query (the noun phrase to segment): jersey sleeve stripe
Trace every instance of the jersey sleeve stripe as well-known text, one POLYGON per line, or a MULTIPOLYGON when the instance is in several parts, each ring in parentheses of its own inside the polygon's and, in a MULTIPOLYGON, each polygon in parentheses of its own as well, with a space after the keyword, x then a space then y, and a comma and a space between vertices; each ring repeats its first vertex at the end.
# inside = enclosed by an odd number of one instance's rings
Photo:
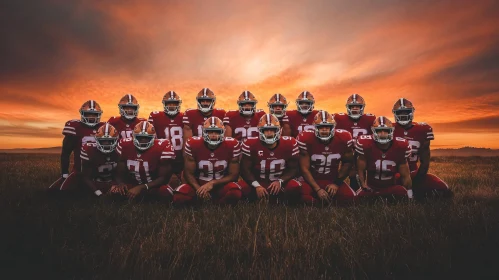
POLYGON ((245 152, 250 153, 250 150, 248 149, 242 148, 242 151, 245 152))
POLYGON ((67 130, 63 130, 63 133, 68 133, 69 134, 76 135, 76 132, 67 130))
POLYGON ((185 151, 185 155, 186 154, 192 157, 192 153, 191 153, 187 151, 185 151))
POLYGON ((76 130, 74 129, 76 128, 69 126, 65 126, 64 129, 76 130))
POLYGON ((190 147, 189 143, 185 143, 185 147, 190 147))
POLYGON ((176 157, 170 156, 161 156, 161 159, 173 159, 176 157))
POLYGON ((360 150, 356 149, 355 150, 356 152, 360 154, 364 154, 364 152, 360 150))
POLYGON ((89 161, 89 158, 84 156, 81 156, 80 154, 80 158, 85 160, 89 161))
POLYGON ((250 153, 244 152, 243 150, 242 154, 247 156, 250 157, 251 156, 250 153))
POLYGON ((299 152, 294 152, 293 151, 292 156, 299 154, 299 152))

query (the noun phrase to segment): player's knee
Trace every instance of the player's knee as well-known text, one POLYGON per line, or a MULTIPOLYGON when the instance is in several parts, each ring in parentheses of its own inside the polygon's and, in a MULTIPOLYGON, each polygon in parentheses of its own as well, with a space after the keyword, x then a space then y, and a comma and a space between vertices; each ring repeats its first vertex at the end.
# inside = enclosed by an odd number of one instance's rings
POLYGON ((284 188, 285 193, 290 194, 301 194, 302 188, 301 189, 302 185, 300 183, 295 180, 292 180, 288 182, 284 188))
POLYGON ((171 199, 173 196, 173 189, 168 185, 164 185, 160 187, 158 191, 158 195, 163 198, 171 199))
POLYGON ((178 206, 183 205, 184 205, 193 201, 195 197, 195 193, 191 186, 187 184, 183 184, 178 187, 175 190, 173 194, 173 204, 178 206))

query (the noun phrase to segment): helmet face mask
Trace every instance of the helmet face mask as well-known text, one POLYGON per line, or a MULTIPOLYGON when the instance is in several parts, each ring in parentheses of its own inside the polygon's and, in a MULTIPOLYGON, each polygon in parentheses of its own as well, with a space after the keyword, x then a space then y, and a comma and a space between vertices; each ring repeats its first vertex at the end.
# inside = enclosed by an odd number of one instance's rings
POLYGON ((414 113, 415 109, 411 101, 404 98, 400 98, 395 103, 393 107, 392 112, 393 112, 395 121, 399 124, 403 126, 407 125, 413 121, 414 113))
POLYGON ((156 138, 156 134, 155 129, 153 125, 147 121, 140 121, 135 127, 132 134, 133 140, 133 142, 135 146, 138 150, 144 151, 150 148, 154 145, 154 141, 156 138))
POLYGON ((288 105, 287 104, 279 103, 269 104, 269 112, 279 118, 281 118, 284 116, 288 105))
POLYGON ((316 114, 314 118, 313 123, 315 127, 315 136, 322 141, 326 142, 333 138, 335 133, 335 129, 336 123, 333 118, 331 114, 330 114, 326 111, 321 110, 316 114))
POLYGON ((213 109, 215 101, 213 98, 197 98, 197 102, 198 108, 201 112, 206 113, 211 112, 213 109))
POLYGON ((363 115, 364 111, 364 105, 362 104, 348 104, 346 105, 348 116, 354 119, 358 119, 363 115))
POLYGON ((379 116, 381 117, 377 117, 373 124, 371 128, 372 134, 373 139, 377 142, 381 144, 386 144, 392 141, 393 140, 393 136, 394 128, 393 124, 390 120, 383 116, 379 116))
POLYGON ((224 137, 225 129, 219 128, 203 128, 203 138, 206 143, 211 146, 217 146, 223 142, 224 141, 224 137))
POLYGON ((250 116, 254 114, 256 110, 256 101, 238 101, 240 115, 241 114, 245 116, 250 116))
POLYGON ((106 154, 111 153, 114 151, 118 143, 118 136, 119 136, 118 132, 113 126, 108 123, 106 123, 106 124, 100 127, 94 137, 95 137, 96 142, 96 146, 99 151, 106 154))
POLYGON ((259 128, 259 136, 260 140, 266 144, 271 145, 277 142, 280 138, 281 133, 281 129, 277 126, 267 126, 259 128), (269 133, 273 131, 273 134, 269 133))
POLYGON ((101 109, 99 104, 93 100, 87 100, 81 107, 79 111, 81 118, 81 122, 86 125, 90 127, 93 127, 100 123, 101 116, 103 112, 101 109))
POLYGON ((120 115, 126 119, 131 120, 132 120, 138 116, 139 110, 140 105, 133 105, 129 104, 123 105, 125 104, 119 104, 118 107, 119 107, 120 115))
POLYGON ((181 105, 181 101, 167 100, 163 100, 163 102, 164 112, 168 115, 173 116, 179 113, 180 111, 181 105))
POLYGON ((314 107, 314 101, 306 100, 297 100, 296 103, 298 112, 299 112, 302 114, 307 114, 313 111, 314 107))

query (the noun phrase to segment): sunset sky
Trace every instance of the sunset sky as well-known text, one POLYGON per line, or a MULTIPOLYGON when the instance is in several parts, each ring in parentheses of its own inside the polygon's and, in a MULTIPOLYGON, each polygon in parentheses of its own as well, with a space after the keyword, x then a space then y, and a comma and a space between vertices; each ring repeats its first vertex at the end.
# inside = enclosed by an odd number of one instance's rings
POLYGON ((259 99, 258 108, 266 108, 266 102, 273 93, 280 92, 291 101, 289 108, 295 109, 294 101, 301 90, 309 90, 316 96, 316 108, 344 113, 346 97, 353 92, 362 95, 367 102, 366 111, 394 119, 390 109, 397 98, 406 97, 416 105, 415 120, 430 123, 434 128, 436 140, 432 144, 432 148, 454 148, 464 146, 499 148, 499 0, 408 0, 404 1, 392 0, 252 1, 80 0, 18 0, 0 4, 0 100, 4 108, 0 113, 0 148, 43 147, 60 146, 62 139, 62 128, 66 120, 79 118, 78 109, 85 100, 96 99, 104 109, 103 121, 118 113, 117 102, 126 93, 133 93, 141 103, 140 116, 147 117, 150 111, 161 109, 161 97, 167 90, 175 90, 183 99, 183 109, 195 106, 195 95, 202 87, 209 87, 217 94, 217 107, 236 109, 236 97, 245 89, 252 91, 259 99))

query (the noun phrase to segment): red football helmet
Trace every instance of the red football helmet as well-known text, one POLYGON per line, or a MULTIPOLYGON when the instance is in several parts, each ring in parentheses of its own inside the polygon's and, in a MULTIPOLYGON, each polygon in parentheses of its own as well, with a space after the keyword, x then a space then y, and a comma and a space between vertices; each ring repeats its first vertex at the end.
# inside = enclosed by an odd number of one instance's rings
POLYGON ((101 116, 103 112, 100 106, 96 101, 92 100, 87 100, 81 107, 79 111, 81 116, 81 122, 88 126, 92 126, 91 127, 95 126, 99 123, 100 123, 101 116))
POLYGON ((375 141, 381 144, 385 144, 388 143, 393 140, 393 136, 394 128, 393 123, 387 118, 383 116, 378 116, 375 120, 371 128, 372 130, 373 135, 372 136, 375 141))
POLYGON ((275 143, 276 142, 280 139, 281 131, 280 123, 278 119, 275 115, 271 114, 264 114, 260 119, 258 124, 259 136, 260 140, 265 143, 270 145, 275 143), (267 131, 274 131, 274 134, 268 135, 267 136, 267 131))
POLYGON ((155 137, 156 139, 156 134, 155 129, 153 125, 147 121, 140 121, 135 127, 132 135, 134 144, 138 150, 146 150, 150 148, 154 143, 155 137))
POLYGON ((115 127, 108 123, 104 123, 106 124, 100 127, 95 135, 97 149, 103 153, 110 153, 114 151, 118 143, 119 134, 115 127))
POLYGON ((222 121, 217 117, 210 117, 204 122, 203 127, 203 138, 206 143, 212 146, 216 146, 220 144, 224 141, 224 138, 225 128, 222 121), (217 134, 216 139, 212 139, 212 132, 218 133, 217 134))
POLYGON ((331 139, 334 135, 336 123, 331 114, 330 115, 327 111, 321 110, 315 116, 313 121, 315 128, 315 133, 316 137, 323 141, 327 141, 331 139), (329 127, 329 132, 322 131, 320 130, 324 127, 329 127))
POLYGON ((165 113, 171 116, 173 116, 177 115, 180 111, 182 101, 180 97, 177 93, 173 91, 170 91, 164 94, 162 101, 165 113))
POLYGON ((131 94, 127 94, 121 98, 118 105, 120 113, 121 116, 129 120, 132 120, 138 116, 140 106, 137 99, 132 95, 131 94))

